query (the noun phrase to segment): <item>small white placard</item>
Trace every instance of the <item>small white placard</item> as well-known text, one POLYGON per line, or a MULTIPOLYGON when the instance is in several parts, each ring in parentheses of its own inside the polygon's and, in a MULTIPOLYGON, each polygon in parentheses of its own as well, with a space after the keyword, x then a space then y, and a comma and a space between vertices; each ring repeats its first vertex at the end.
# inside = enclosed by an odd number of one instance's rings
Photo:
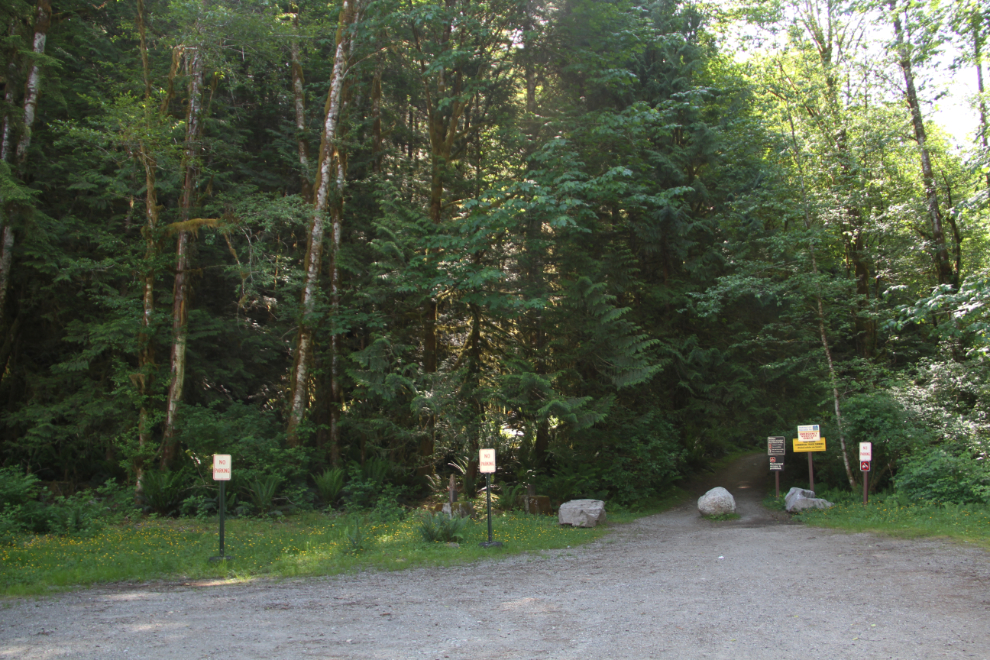
POLYGON ((798 431, 798 439, 803 442, 820 442, 820 432, 819 425, 802 425, 797 427, 798 431))
POLYGON ((213 480, 226 481, 231 479, 231 455, 213 455, 213 480))
POLYGON ((861 461, 872 461, 872 442, 862 442, 858 444, 860 448, 859 459, 861 461))
POLYGON ((495 449, 480 449, 479 454, 479 469, 481 474, 493 473, 496 471, 495 456, 495 449))

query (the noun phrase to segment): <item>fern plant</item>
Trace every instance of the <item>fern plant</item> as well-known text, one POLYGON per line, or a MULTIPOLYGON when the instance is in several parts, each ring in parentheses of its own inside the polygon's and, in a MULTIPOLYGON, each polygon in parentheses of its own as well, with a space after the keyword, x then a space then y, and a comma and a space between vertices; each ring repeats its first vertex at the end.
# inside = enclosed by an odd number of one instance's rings
POLYGON ((469 518, 450 517, 442 513, 426 513, 421 518, 419 531, 423 540, 429 543, 438 542, 459 542, 464 540, 467 527, 469 523, 469 518))
POLYGON ((346 476, 345 471, 341 468, 328 469, 321 474, 314 474, 313 478, 320 498, 326 505, 331 506, 337 501, 344 487, 346 476))
POLYGON ((272 509, 276 493, 281 481, 281 477, 277 475, 268 475, 255 478, 248 484, 247 491, 249 496, 253 504, 258 512, 263 515, 268 513, 272 509))

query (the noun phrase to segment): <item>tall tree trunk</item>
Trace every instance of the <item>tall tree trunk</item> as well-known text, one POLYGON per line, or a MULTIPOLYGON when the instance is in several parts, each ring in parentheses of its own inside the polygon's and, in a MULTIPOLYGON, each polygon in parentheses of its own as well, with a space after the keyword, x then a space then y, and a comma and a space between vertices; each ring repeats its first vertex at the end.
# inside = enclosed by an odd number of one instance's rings
MULTIPOLYGON (((301 193, 306 202, 312 202, 312 186, 309 173, 309 150, 306 135, 305 95, 303 69, 301 64, 299 43, 296 37, 293 37, 290 48, 291 54, 292 85, 293 89, 296 137, 301 176, 301 193)), ((298 32, 298 13, 293 15, 293 25, 298 32)))
POLYGON ((173 307, 172 314, 173 338, 170 363, 171 377, 168 394, 161 463, 163 469, 172 463, 177 453, 177 446, 175 438, 178 409, 182 399, 186 366, 189 277, 189 255, 192 233, 190 223, 199 168, 199 160, 203 90, 203 55, 199 47, 188 47, 186 51, 189 80, 189 92, 184 149, 182 165, 183 187, 180 199, 180 223, 177 229, 176 270, 173 291, 173 307))
MULTIPOLYGON (((971 26, 974 49, 974 61, 977 75, 978 97, 978 104, 980 123, 979 134, 984 153, 990 153, 988 146, 988 130, 987 115, 982 67, 982 42, 981 25, 984 19, 982 11, 976 11, 971 18, 971 26)), ((990 170, 986 175, 987 188, 990 192, 990 170)))
MULTIPOLYGON (((848 456, 840 405, 839 383, 826 330, 823 300, 821 295, 820 286, 817 282, 819 273, 813 244, 809 241, 809 250, 811 258, 812 272, 816 279, 816 310, 820 340, 826 357, 840 442, 840 447, 847 479, 852 490, 856 492, 856 481, 851 468, 848 456)), ((794 155, 798 167, 802 196, 802 204, 806 229, 810 231, 812 225, 809 207, 809 203, 800 149, 796 139, 796 131, 789 107, 788 108, 788 118, 790 126, 794 155)))
MULTIPOLYGON (((35 119, 37 102, 40 91, 41 74, 39 60, 32 59, 28 72, 23 105, 23 131, 16 147, 16 161, 18 166, 23 166, 31 140, 33 125, 35 119)), ((0 219, 4 224, 0 233, 0 326, 4 319, 3 315, 10 278, 15 240, 14 229, 9 220, 11 208, 2 209, 3 215, 0 219)), ((32 49, 34 54, 39 56, 44 53, 51 16, 51 7, 48 0, 38 0, 32 49)), ((6 118, 4 124, 2 150, 2 160, 9 162, 12 129, 10 120, 6 118)))
MULTIPOLYGON (((151 444, 151 426, 147 400, 151 396, 155 355, 152 333, 154 305, 155 262, 158 252, 156 243, 158 223, 158 206, 156 184, 156 161, 145 142, 140 142, 138 152, 138 158, 145 172, 146 197, 145 202, 145 225, 143 232, 145 244, 144 271, 142 275, 142 314, 138 340, 138 389, 141 400, 138 422, 138 458, 134 461, 135 483, 135 494, 139 495, 143 489, 144 463, 144 453, 151 444)), ((150 122, 153 111, 151 107, 151 84, 146 35, 144 0, 138 0, 138 28, 143 77, 145 85, 145 120, 150 122)))
POLYGON ((957 275, 951 267, 937 194, 937 189, 929 151, 927 147, 927 137, 915 84, 911 59, 910 46, 905 40, 900 14, 896 6, 896 0, 890 0, 889 5, 893 15, 893 23, 898 62, 903 74, 906 86, 905 99, 910 110, 913 127, 920 154, 924 187, 935 252, 934 257, 935 273, 939 284, 957 285, 957 275))
MULTIPOLYGON (((5 83, 5 95, 4 99, 8 112, 4 114, 0 142, 0 160, 6 163, 10 163, 10 156, 13 137, 13 118, 9 115, 9 109, 13 107, 15 102, 15 82, 18 68, 17 64, 16 49, 11 49, 8 62, 5 83)), ((16 35, 17 20, 11 20, 7 37, 12 40, 16 35)))
POLYGON ((316 320, 314 316, 319 291, 318 282, 322 257, 326 216, 331 196, 331 188, 338 189, 342 184, 338 149, 340 116, 343 108, 343 83, 347 68, 351 37, 350 29, 357 17, 356 0, 344 0, 339 17, 334 64, 326 103, 313 204, 313 213, 308 235, 301 300, 301 316, 297 333, 295 356, 290 384, 287 432, 289 446, 298 446, 301 442, 298 432, 308 403, 308 383, 313 350, 313 337, 316 320))

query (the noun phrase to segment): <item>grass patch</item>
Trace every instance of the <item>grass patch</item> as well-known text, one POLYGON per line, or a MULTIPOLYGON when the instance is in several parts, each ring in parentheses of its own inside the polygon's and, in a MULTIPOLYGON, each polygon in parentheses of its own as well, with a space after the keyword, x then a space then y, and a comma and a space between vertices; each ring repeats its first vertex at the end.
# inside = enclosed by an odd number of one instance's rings
POLYGON ((734 512, 732 513, 727 513, 708 515, 703 515, 702 517, 709 521, 716 522, 720 522, 740 519, 741 518, 740 514, 734 512))
POLYGON ((822 510, 809 510, 800 514, 800 519, 810 525, 846 530, 852 532, 870 532, 905 538, 934 537, 945 537, 965 542, 975 543, 990 550, 990 506, 973 504, 967 505, 924 503, 904 504, 895 496, 871 496, 871 501, 865 506, 855 496, 839 491, 827 491, 819 495, 836 504, 833 508, 822 510))
MULTIPOLYGON (((556 516, 533 516, 515 511, 493 515, 494 539, 503 542, 503 547, 482 549, 477 545, 488 538, 485 518, 466 522, 459 547, 423 542, 420 516, 414 513, 402 520, 376 521, 373 516, 330 517, 316 513, 293 516, 278 522, 247 518, 229 519, 226 524, 226 553, 235 559, 213 565, 207 561, 218 552, 217 523, 184 519, 162 519, 106 528, 90 537, 43 535, 23 537, 12 546, 0 547, 0 596, 30 595, 100 583, 165 579, 246 579, 256 576, 280 577, 336 574, 361 570, 395 570, 418 566, 443 566, 499 556, 574 546, 597 539, 607 532, 607 526, 590 529, 559 526, 556 516)), ((674 497, 647 503, 635 510, 609 506, 608 516, 610 524, 620 524, 667 509, 679 500, 674 497)))

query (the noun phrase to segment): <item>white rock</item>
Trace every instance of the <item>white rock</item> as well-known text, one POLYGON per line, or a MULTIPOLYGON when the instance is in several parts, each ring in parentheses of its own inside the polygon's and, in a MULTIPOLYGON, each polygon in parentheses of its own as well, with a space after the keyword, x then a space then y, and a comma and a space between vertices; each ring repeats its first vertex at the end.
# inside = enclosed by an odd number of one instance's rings
POLYGON ((710 490, 701 497, 698 501, 698 508, 701 514, 707 516, 734 513, 736 507, 734 498, 729 491, 721 487, 717 487, 710 490))
POLYGON ((594 527, 598 524, 606 522, 605 503, 600 500, 584 499, 580 500, 574 500, 561 504, 558 514, 559 524, 569 524, 575 527, 594 527))
POLYGON ((832 507, 834 504, 823 499, 815 497, 815 492, 810 490, 792 487, 785 497, 785 507, 788 512, 794 513, 809 509, 824 509, 832 507))

